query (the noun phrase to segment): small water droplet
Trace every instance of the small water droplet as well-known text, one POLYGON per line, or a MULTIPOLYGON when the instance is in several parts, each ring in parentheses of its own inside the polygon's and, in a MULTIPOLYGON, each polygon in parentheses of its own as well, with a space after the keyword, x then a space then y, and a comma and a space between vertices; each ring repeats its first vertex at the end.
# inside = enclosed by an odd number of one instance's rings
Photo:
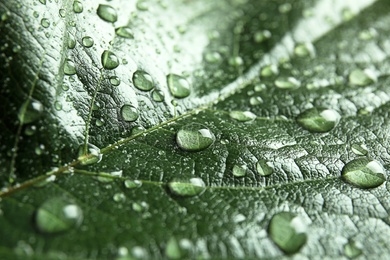
POLYGON ((373 28, 369 28, 369 29, 361 31, 359 34, 359 38, 360 40, 364 40, 366 41, 371 40, 378 36, 378 32, 373 28))
POLYGON ((307 240, 306 230, 306 224, 298 217, 294 214, 290 212, 282 212, 274 215, 271 220, 269 226, 268 230, 270 237, 277 246, 283 251, 288 254, 293 254, 299 251, 304 244, 305 244, 307 240))
POLYGON ((357 187, 366 189, 378 187, 386 181, 385 172, 384 168, 379 162, 365 158, 359 158, 351 161, 345 165, 342 171, 342 178, 347 182, 357 187))
POLYGON ((368 151, 368 149, 366 145, 362 144, 353 144, 351 147, 352 152, 357 155, 362 156, 363 156, 367 155, 368 151))
POLYGON ((301 82, 296 79, 297 78, 292 77, 289 77, 285 78, 279 78, 274 82, 275 86, 281 89, 296 89, 300 87, 301 86, 301 82))
POLYGON ((360 86, 364 86, 377 82, 377 76, 375 72, 369 69, 362 70, 358 69, 354 69, 349 75, 349 80, 350 84, 360 86))
POLYGON ((116 55, 112 52, 108 50, 104 50, 101 56, 101 62, 104 68, 108 70, 111 70, 117 68, 119 65, 119 61, 116 55))
POLYGON ((39 119, 42 115, 44 109, 42 103, 39 101, 32 98, 28 98, 23 104, 20 108, 18 114, 18 118, 20 123, 23 124, 28 124, 33 122, 39 119))
POLYGON ((176 180, 169 182, 168 185, 169 191, 174 195, 182 197, 190 197, 202 194, 205 190, 206 189, 205 184, 202 179, 196 177, 192 177, 194 178, 176 180))
POLYGON ((250 104, 250 105, 254 106, 259 105, 263 103, 263 99, 261 97, 257 96, 258 97, 251 97, 249 102, 250 104))
POLYGON ((72 37, 74 36, 68 33, 68 37, 67 42, 68 48, 71 49, 75 48, 76 44, 76 41, 74 37, 72 37))
POLYGON ((167 83, 170 91, 173 96, 177 98, 184 98, 190 95, 191 91, 190 90, 190 86, 188 82, 184 77, 174 74, 171 74, 167 75, 167 83))
POLYGON ((338 123, 340 119, 339 113, 334 110, 325 108, 312 108, 303 112, 297 117, 297 121, 300 126, 307 130, 311 132, 323 133, 332 130, 338 123))
POLYGON ((50 22, 47 18, 43 18, 42 20, 41 18, 41 24, 44 28, 48 28, 50 26, 50 22))
POLYGON ((234 165, 233 168, 232 172, 234 176, 240 178, 246 176, 247 172, 247 166, 245 165, 234 165))
POLYGON ((24 132, 27 136, 31 136, 35 134, 37 130, 37 127, 34 125, 30 125, 26 127, 24 132))
POLYGON ((259 31, 254 34, 254 40, 256 43, 260 43, 265 41, 266 40, 270 39, 272 35, 270 31, 266 30, 262 30, 264 31, 259 31))
POLYGON ((115 195, 114 193, 113 200, 116 202, 122 202, 126 200, 126 196, 122 193, 116 193, 115 195))
POLYGON ((182 251, 180 247, 178 242, 175 237, 171 237, 168 241, 165 248, 165 254, 168 259, 182 259, 183 256, 182 251))
POLYGON ((99 148, 96 146, 90 143, 88 143, 87 146, 87 151, 84 151, 84 145, 80 146, 78 159, 81 163, 83 165, 88 165, 100 162, 102 159, 102 155, 99 148))
POLYGON ((117 21, 117 13, 115 9, 112 6, 108 5, 100 4, 97 10, 97 14, 102 20, 113 23, 117 21))
POLYGON ((64 68, 63 70, 66 76, 67 75, 75 75, 77 72, 74 64, 72 60, 66 59, 64 64, 64 68))
POLYGON ((132 203, 132 209, 136 212, 144 212, 148 210, 149 206, 146 202, 143 202, 139 203, 136 202, 132 203))
POLYGON ((44 5, 46 5, 46 0, 39 0, 40 3, 44 5))
POLYGON ((133 39, 134 38, 133 33, 133 32, 129 27, 123 26, 124 27, 119 27, 115 29, 116 35, 117 35, 121 37, 129 39, 133 39))
POLYGON ((291 11, 292 7, 293 6, 289 3, 285 3, 285 4, 280 5, 278 9, 280 13, 285 14, 291 11))
POLYGON ((244 62, 242 58, 239 56, 233 56, 235 57, 230 57, 228 61, 229 65, 236 67, 238 67, 242 66, 244 62))
POLYGON ((121 116, 122 117, 124 121, 131 122, 133 122, 137 120, 139 116, 138 111, 136 108, 131 105, 123 105, 120 110, 121 116))
POLYGON ((272 77, 278 75, 279 71, 278 67, 276 65, 272 64, 270 65, 268 65, 262 68, 260 74, 263 77, 272 77))
POLYGON ((311 44, 313 43, 300 43, 302 44, 297 44, 294 49, 294 54, 299 57, 314 57, 315 55, 315 50, 313 45, 311 44))
POLYGON ((44 187, 49 184, 55 181, 56 180, 56 176, 54 175, 52 175, 50 176, 44 180, 37 183, 32 186, 35 188, 40 188, 44 187))
POLYGON ((274 170, 273 169, 266 160, 260 159, 256 164, 256 169, 257 171, 260 175, 265 177, 270 175, 272 174, 274 170))
POLYGON ((104 119, 102 119, 98 118, 97 120, 96 118, 95 125, 99 127, 100 127, 104 125, 105 123, 104 119))
POLYGON ((58 101, 55 101, 54 103, 54 107, 57 111, 61 111, 62 109, 62 103, 58 101))
POLYGON ((195 152, 204 150, 213 144, 215 140, 215 136, 206 126, 196 123, 192 123, 182 127, 176 134, 176 141, 178 145, 182 150, 195 152))
POLYGON ((205 60, 210 63, 216 63, 220 62, 222 58, 220 54, 217 52, 210 52, 205 55, 205 60))
POLYGON ((119 86, 121 82, 119 78, 116 76, 111 76, 109 79, 110 83, 114 86, 119 86))
POLYGON ((355 258, 361 255, 363 252, 361 248, 363 247, 352 240, 351 240, 346 244, 344 246, 344 252, 347 257, 351 259, 355 258))
POLYGON ((139 11, 147 11, 149 9, 149 5, 147 1, 143 0, 138 0, 136 6, 139 11))
POLYGON ((82 13, 83 11, 83 4, 79 1, 75 0, 73 3, 73 11, 76 13, 82 13))
POLYGON ((130 180, 128 179, 124 181, 124 186, 129 189, 131 189, 138 188, 142 186, 142 182, 138 180, 130 180))
POLYGON ((76 204, 68 200, 61 197, 57 197, 49 199, 45 202, 37 209, 35 217, 35 223, 38 230, 43 233, 52 234, 67 231, 80 225, 83 219, 83 213, 80 207, 76 204))
POLYGON ((154 89, 156 90, 153 90, 151 94, 152 98, 155 102, 163 102, 165 99, 164 93, 160 90, 154 89))
POLYGON ((248 122, 252 121, 256 119, 256 115, 249 111, 231 111, 229 114, 230 117, 240 122, 248 122))
POLYGON ((344 21, 348 21, 354 18, 355 17, 355 13, 349 8, 344 8, 342 11, 342 16, 344 21))
POLYGON ((65 18, 66 16, 66 10, 64 9, 59 9, 59 14, 61 18, 65 18))
POLYGON ((154 83, 152 77, 147 73, 143 71, 139 70, 138 70, 133 74, 133 78, 132 79, 135 87, 140 90, 145 91, 149 91, 153 89, 154 87, 154 83))
POLYGON ((86 36, 82 38, 82 42, 83 46, 89 48, 93 46, 94 42, 93 38, 89 36, 86 36))
MULTIPOLYGON (((34 17, 37 18, 39 17, 39 13, 36 11, 34 11, 33 14, 34 17)), ((3 19, 2 18, 2 20, 3 20, 3 19)))

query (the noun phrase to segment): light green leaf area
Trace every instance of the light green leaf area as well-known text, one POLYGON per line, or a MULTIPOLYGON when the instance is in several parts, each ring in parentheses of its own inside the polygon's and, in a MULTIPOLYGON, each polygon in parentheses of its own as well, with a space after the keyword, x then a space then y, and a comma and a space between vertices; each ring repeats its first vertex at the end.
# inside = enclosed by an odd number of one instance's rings
POLYGON ((358 257, 379 259, 388 257, 390 250, 390 199, 387 179, 390 161, 389 120, 390 81, 388 74, 390 67, 390 3, 386 0, 286 0, 270 1, 231 0, 221 1, 158 0, 128 1, 0 0, 0 87, 0 197, 0 259, 278 259, 282 258, 313 259, 358 257), (358 176, 344 168, 345 164, 362 157, 368 170, 380 174, 381 179, 371 185, 367 171, 358 176), (360 181, 357 186, 341 177, 342 171, 350 179, 360 181), (295 217, 279 221, 278 214, 295 217), (305 238, 294 244, 295 233, 305 238), (269 229, 271 219, 275 228, 271 237, 269 229), (183 137, 175 135, 182 129, 183 137))

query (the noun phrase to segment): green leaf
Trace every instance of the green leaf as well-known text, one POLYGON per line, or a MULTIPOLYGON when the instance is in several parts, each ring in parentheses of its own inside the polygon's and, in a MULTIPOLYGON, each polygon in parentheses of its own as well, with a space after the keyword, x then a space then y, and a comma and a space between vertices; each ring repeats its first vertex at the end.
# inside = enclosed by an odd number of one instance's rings
POLYGON ((124 1, 0 0, 1 55, 0 70, 0 180, 2 184, 0 207, 0 259, 198 259, 303 258, 331 258, 356 257, 381 259, 389 256, 390 222, 389 187, 387 181, 390 160, 389 117, 390 4, 385 0, 356 0, 352 1, 308 0, 261 1, 235 0, 218 1, 154 0, 124 1), (288 238, 289 234, 305 236, 297 243, 288 238), (278 216, 290 216, 277 226, 278 216))

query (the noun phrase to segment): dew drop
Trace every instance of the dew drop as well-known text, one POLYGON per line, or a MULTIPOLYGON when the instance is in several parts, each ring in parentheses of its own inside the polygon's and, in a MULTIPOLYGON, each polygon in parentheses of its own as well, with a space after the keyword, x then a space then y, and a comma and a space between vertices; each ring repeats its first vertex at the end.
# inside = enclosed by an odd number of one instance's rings
POLYGON ((47 18, 43 18, 42 20, 41 18, 41 24, 44 28, 48 28, 50 26, 50 22, 47 18))
POLYGON ((360 86, 365 86, 373 83, 377 81, 377 76, 374 71, 373 71, 369 69, 362 70, 358 69, 354 69, 349 75, 349 80, 350 84, 360 86))
POLYGON ((295 46, 294 50, 294 54, 299 57, 314 57, 315 55, 315 51, 314 46, 310 43, 303 43, 295 46))
POLYGON ((222 58, 220 54, 217 52, 210 52, 205 55, 205 60, 210 63, 216 63, 220 62, 222 58))
POLYGON ((54 105, 55 110, 60 111, 62 110, 62 103, 60 101, 56 101, 55 100, 54 105))
POLYGON ((66 59, 64 65, 64 69, 63 69, 65 74, 68 75, 75 75, 76 73, 76 69, 74 64, 73 61, 69 60, 70 59, 66 59))
POLYGON ((67 42, 68 48, 71 49, 75 48, 76 44, 76 41, 74 37, 72 37, 74 36, 68 33, 68 37, 67 42))
POLYGON ((96 163, 99 163, 102 159, 102 155, 99 148, 96 146, 90 143, 88 143, 87 146, 87 151, 85 151, 84 145, 80 146, 79 151, 79 155, 78 159, 81 163, 83 165, 88 165, 96 163))
POLYGON ((133 33, 133 32, 129 27, 123 26, 124 27, 119 27, 115 29, 116 35, 117 35, 121 37, 129 39, 133 39, 134 38, 133 33))
POLYGON ((24 133, 28 136, 31 136, 35 134, 37 130, 37 127, 34 125, 29 125, 30 126, 26 126, 24 133))
POLYGON ((128 179, 124 181, 124 186, 129 189, 131 189, 138 188, 142 186, 142 182, 138 180, 130 180, 128 179))
POLYGON ((367 155, 368 151, 368 147, 367 149, 366 145, 362 144, 353 144, 351 147, 352 152, 357 155, 359 156, 363 156, 367 155))
POLYGON ((231 66, 238 67, 242 66, 244 62, 242 58, 239 56, 233 56, 235 57, 230 57, 228 61, 229 65, 231 66))
POLYGON ((176 134, 176 141, 178 145, 182 150, 194 152, 200 151, 204 150, 213 144, 215 140, 215 136, 206 126, 196 123, 192 123, 182 127, 176 134))
POLYGON ((33 122, 39 119, 42 115, 44 109, 43 106, 41 102, 37 100, 32 98, 28 98, 23 104, 20 108, 18 112, 18 118, 20 123, 23 124, 28 124, 33 122))
POLYGON ((66 16, 66 10, 64 9, 59 9, 59 14, 61 18, 65 18, 66 16))
POLYGON ((122 202, 126 200, 126 196, 122 193, 116 193, 115 195, 114 193, 113 200, 116 202, 122 202))
POLYGON ((111 85, 115 86, 119 86, 121 82, 119 78, 116 76, 111 76, 109 79, 109 80, 111 84, 111 85))
POLYGON ((202 194, 205 190, 206 189, 205 184, 202 179, 195 177, 186 180, 180 179, 182 180, 175 180, 168 183, 168 188, 170 192, 174 195, 182 197, 190 197, 202 194))
POLYGON ((167 83, 170 91, 173 96, 177 98, 184 98, 190 95, 191 91, 190 90, 190 86, 187 80, 183 77, 176 74, 171 74, 167 75, 167 83))
POLYGON ((259 31, 255 33, 253 37, 254 37, 254 40, 256 43, 260 43, 265 41, 266 40, 270 39, 272 35, 270 31, 266 30, 262 30, 264 31, 259 31))
POLYGON ((78 2, 77 0, 73 2, 73 11, 76 13, 82 13, 83 11, 83 5, 79 0, 78 2))
POLYGON ((86 36, 82 38, 82 42, 83 46, 89 48, 93 46, 94 42, 93 38, 89 36, 86 36))
POLYGON ((104 119, 98 119, 100 118, 96 119, 95 124, 96 126, 100 127, 104 125, 105 125, 105 123, 104 119))
POLYGON ((97 10, 97 14, 102 20, 113 23, 117 21, 117 13, 115 9, 112 6, 108 5, 100 4, 97 10))
POLYGON ((272 174, 274 170, 273 169, 266 160, 260 159, 256 164, 256 169, 257 171, 260 175, 265 177, 270 175, 272 174))
POLYGON ((152 98, 155 102, 163 102, 165 99, 164 93, 160 90, 154 89, 156 90, 153 90, 151 94, 152 98))
POLYGON ((46 5, 46 0, 39 0, 40 3, 44 5, 46 5))
POLYGON ((48 177, 44 180, 37 183, 32 186, 35 188, 42 188, 49 184, 54 182, 56 180, 56 176, 54 175, 52 175, 48 177))
POLYGON ((361 255, 363 251, 362 252, 361 246, 354 242, 355 241, 350 240, 347 244, 344 245, 344 253, 348 258, 352 259, 357 257, 361 255))
POLYGON ((312 108, 303 112, 297 117, 297 121, 300 126, 307 130, 311 132, 323 133, 332 130, 338 123, 340 119, 339 113, 334 110, 325 108, 312 108))
POLYGON ((379 186, 386 181, 385 172, 384 168, 379 162, 365 158, 359 158, 351 161, 345 165, 342 171, 342 176, 343 180, 357 187, 365 189, 374 188, 379 186))
POLYGON ((136 6, 139 11, 147 11, 149 9, 149 5, 147 1, 143 0, 138 0, 136 6))
POLYGON ((35 223, 38 230, 43 233, 52 234, 67 231, 80 225, 83 219, 83 213, 81 209, 78 205, 71 202, 66 199, 59 197, 55 197, 50 199, 45 202, 37 209, 35 217, 35 223))
POLYGON ((260 74, 263 77, 272 77, 278 75, 279 71, 278 67, 275 65, 271 64, 266 66, 261 69, 260 74))
POLYGON ((182 259, 183 255, 181 249, 177 240, 173 237, 171 237, 168 241, 166 245, 165 252, 166 257, 169 259, 182 259))
POLYGON ((132 79, 135 87, 140 90, 145 91, 149 91, 153 89, 154 87, 154 83, 152 77, 147 73, 143 71, 139 70, 138 70, 133 74, 133 78, 132 79))
POLYGON ((108 50, 104 50, 101 56, 101 62, 104 68, 108 70, 111 70, 117 68, 119 65, 119 61, 116 55, 112 52, 108 50))
POLYGON ((240 122, 248 122, 252 121, 256 119, 256 115, 249 111, 231 111, 229 114, 230 117, 240 122))
POLYGON ((246 176, 247 172, 247 166, 245 165, 234 165, 233 168, 232 172, 234 176, 239 178, 242 177, 246 176))
POLYGON ((287 254, 293 254, 299 251, 304 244, 305 244, 307 240, 307 236, 305 232, 306 224, 298 217, 294 214, 289 212, 282 212, 274 215, 271 220, 268 229, 269 235, 272 240, 281 250, 287 254))
POLYGON ((286 78, 279 78, 274 82, 276 87, 280 88, 281 89, 296 89, 300 87, 301 86, 301 82, 296 79, 297 78, 292 77, 288 77, 286 78))
POLYGON ((124 121, 129 122, 133 122, 137 120, 139 116, 137 109, 131 105, 123 105, 120 110, 121 116, 124 121))

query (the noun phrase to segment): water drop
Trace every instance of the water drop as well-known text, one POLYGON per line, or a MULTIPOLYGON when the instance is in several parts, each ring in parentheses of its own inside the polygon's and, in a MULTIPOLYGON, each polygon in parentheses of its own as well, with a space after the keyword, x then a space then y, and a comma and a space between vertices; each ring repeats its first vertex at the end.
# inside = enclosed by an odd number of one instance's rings
POLYGON ((210 52, 205 55, 205 60, 210 63, 216 63, 220 62, 222 58, 220 54, 217 52, 210 52))
POLYGON ((234 165, 233 168, 232 172, 235 177, 240 177, 238 178, 246 176, 247 172, 247 166, 245 165, 234 165))
POLYGON ((42 20, 41 18, 41 24, 44 28, 48 28, 50 26, 50 22, 47 18, 43 18, 42 20))
POLYGON ((109 79, 110 83, 114 86, 119 86, 121 82, 119 78, 116 76, 111 76, 109 79))
POLYGON ((229 114, 230 117, 240 122, 248 122, 252 121, 256 119, 256 115, 249 111, 231 111, 229 114))
POLYGON ((250 105, 254 106, 259 105, 263 103, 263 99, 261 97, 257 96, 258 97, 251 97, 249 101, 250 105))
POLYGON ((102 155, 99 148, 96 146, 90 143, 88 143, 87 146, 87 151, 85 151, 85 149, 83 145, 79 147, 79 155, 78 159, 81 163, 83 165, 88 165, 100 162, 102 159, 102 155))
POLYGON ((332 130, 338 123, 340 119, 339 113, 334 110, 325 108, 312 108, 303 112, 297 117, 297 121, 300 126, 307 130, 311 132, 323 133, 332 130))
POLYGON ((136 6, 139 11, 147 11, 149 9, 149 5, 147 1, 143 0, 138 0, 136 6))
POLYGON ((270 39, 272 35, 270 31, 266 30, 262 30, 264 31, 259 31, 254 34, 254 40, 256 43, 260 43, 265 41, 266 40, 270 39))
POLYGON ((20 108, 18 112, 18 118, 20 123, 23 124, 28 124, 33 122, 39 119, 42 115, 44 109, 42 103, 39 101, 32 98, 28 98, 23 104, 20 108))
POLYGON ((215 136, 206 126, 196 123, 192 123, 182 127, 176 134, 176 141, 178 145, 182 150, 194 152, 201 151, 207 148, 213 144, 215 140, 215 136))
POLYGON ((135 87, 140 90, 145 91, 149 91, 153 89, 154 87, 154 83, 152 77, 147 73, 143 71, 139 70, 138 70, 133 74, 133 78, 132 79, 135 87))
POLYGON ((60 111, 62 110, 62 103, 60 101, 56 101, 55 100, 54 105, 55 110, 60 111))
POLYGON ((272 64, 270 65, 268 65, 262 68, 260 74, 263 77, 272 77, 278 75, 279 71, 277 66, 272 64))
POLYGON ((296 89, 300 87, 301 86, 301 82, 296 79, 297 78, 292 77, 288 77, 286 78, 279 78, 274 82, 276 87, 280 88, 281 89, 296 89))
POLYGON ((52 234, 67 231, 80 225, 83 219, 83 214, 81 208, 77 205, 68 200, 61 197, 56 197, 48 200, 41 205, 36 212, 35 221, 36 226, 39 231, 43 233, 52 234))
POLYGON ((184 77, 174 74, 171 74, 167 75, 167 83, 170 91, 173 96, 177 98, 184 98, 190 95, 190 86, 188 82, 184 77))
POLYGON ((280 13, 284 14, 290 12, 292 8, 292 5, 290 3, 286 3, 281 5, 280 5, 278 9, 280 13))
POLYGON ((138 188, 142 186, 142 182, 138 180, 128 180, 130 179, 124 181, 124 186, 129 189, 131 189, 138 188))
POLYGON ((273 173, 273 169, 269 164, 268 162, 262 159, 260 159, 256 164, 256 169, 257 171, 260 175, 265 177, 271 175, 273 173))
POLYGON ((122 117, 124 121, 131 122, 133 122, 137 120, 139 116, 137 109, 131 105, 123 105, 120 110, 121 116, 122 117))
POLYGON ((74 39, 73 35, 72 35, 68 33, 68 37, 67 42, 68 48, 71 49, 75 48, 76 44, 76 40, 74 39))
POLYGON ((354 69, 349 75, 349 80, 350 84, 360 86, 365 86, 373 83, 377 81, 377 76, 375 72, 369 69, 365 69, 364 71, 359 69, 354 69))
POLYGON ((124 26, 123 27, 119 27, 115 29, 116 35, 117 35, 121 37, 129 39, 133 39, 134 38, 132 30, 128 27, 124 26))
POLYGON ((93 38, 89 36, 86 36, 82 38, 82 42, 83 46, 89 48, 93 46, 94 42, 93 38))
POLYGON ((126 200, 126 196, 122 193, 116 193, 115 195, 114 193, 113 200, 116 202, 122 202, 126 200))
POLYGON ((305 232, 306 226, 301 219, 294 214, 289 212, 282 212, 274 215, 271 220, 269 226, 268 230, 270 237, 277 246, 283 251, 288 254, 293 254, 299 251, 301 247, 305 244, 307 240, 307 236, 305 232))
POLYGON ((99 127, 100 127, 104 125, 105 123, 104 119, 98 118, 97 120, 96 118, 95 125, 99 127))
POLYGON ((363 156, 367 155, 368 151, 368 147, 367 149, 366 145, 362 144, 353 144, 351 147, 352 152, 357 155, 362 156, 363 156))
POLYGON ((352 240, 351 240, 346 244, 344 246, 344 252, 347 257, 351 259, 360 256, 362 253, 361 245, 359 245, 352 240))
POLYGON ((168 241, 166 245, 165 251, 165 255, 166 255, 168 259, 182 259, 183 255, 181 249, 177 240, 173 237, 171 237, 168 241))
MULTIPOLYGON (((39 13, 36 11, 34 11, 33 14, 34 17, 37 18, 39 17, 39 13)), ((5 15, 6 15, 5 13, 2 17, 5 15)), ((2 20, 3 20, 3 19, 2 18, 2 20)))
POLYGON ((229 65, 236 67, 238 67, 242 66, 244 62, 242 58, 239 56, 233 56, 235 57, 230 57, 228 61, 229 65))
POLYGON ((66 16, 66 10, 64 9, 59 9, 59 14, 61 18, 65 18, 66 16))
POLYGON ((37 127, 34 125, 29 125, 30 126, 26 126, 24 133, 28 136, 31 136, 35 134, 37 130, 37 127))
POLYGON ((46 5, 46 0, 39 0, 40 3, 44 5, 46 5))
POLYGON ((55 181, 56 180, 56 176, 54 175, 52 175, 48 177, 44 180, 37 183, 32 186, 35 188, 40 188, 44 187, 49 184, 55 181))
POLYGON ((117 21, 117 13, 115 9, 112 6, 108 5, 100 4, 97 10, 97 14, 102 20, 113 23, 117 21))
POLYGON ((73 61, 69 60, 70 59, 66 59, 64 64, 64 68, 63 70, 66 76, 67 75, 75 75, 76 73, 76 69, 74 64, 73 61))
POLYGON ((73 11, 76 13, 82 13, 83 11, 83 6, 81 2, 76 0, 76 1, 73 2, 73 11))
POLYGON ((314 46, 310 43, 303 43, 295 46, 294 50, 294 54, 299 57, 314 57, 315 55, 315 51, 314 46))
POLYGON ((155 102, 163 102, 165 98, 164 93, 160 90, 154 89, 156 90, 153 90, 151 94, 152 98, 155 102))
POLYGON ((174 195, 184 197, 190 197, 202 194, 205 190, 206 189, 205 184, 202 179, 195 177, 184 180, 175 180, 168 183, 168 187, 170 192, 174 195))
POLYGON ((101 58, 101 62, 104 68, 108 70, 111 70, 117 68, 119 65, 119 61, 116 55, 112 52, 108 50, 106 50, 102 53, 101 58))
POLYGON ((379 162, 365 158, 359 158, 351 161, 345 165, 342 171, 342 178, 347 182, 357 187, 366 189, 378 187, 386 181, 385 172, 384 168, 379 162))

